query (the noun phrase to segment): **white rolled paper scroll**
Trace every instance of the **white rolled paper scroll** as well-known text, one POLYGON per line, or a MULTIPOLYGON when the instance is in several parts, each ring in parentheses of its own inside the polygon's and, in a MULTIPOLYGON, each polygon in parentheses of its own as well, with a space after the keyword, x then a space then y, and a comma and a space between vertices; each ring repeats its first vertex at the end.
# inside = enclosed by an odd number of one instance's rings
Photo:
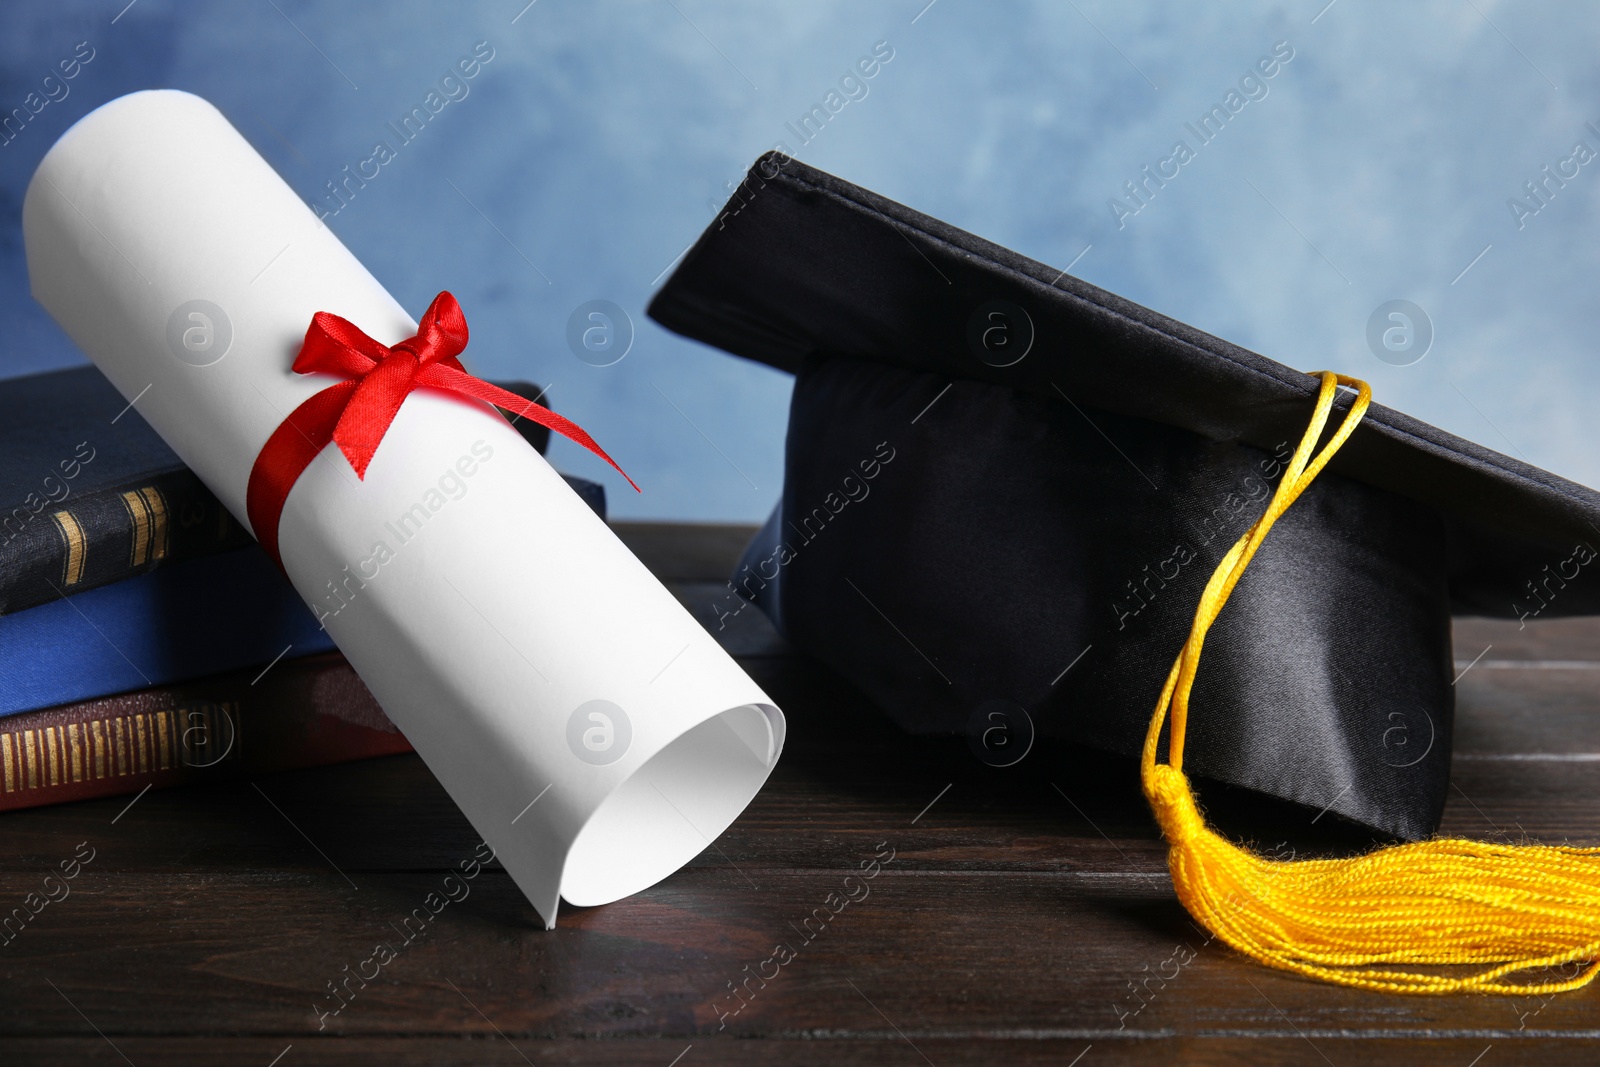
MULTIPOLYGON (((648 887, 684 865, 726 829, 760 789, 781 751, 785 720, 777 707, 507 422, 485 405, 423 388, 409 394, 360 481, 336 445, 325 448, 289 491, 279 528, 283 567, 348 659, 550 927, 561 896, 579 906, 610 902, 648 887)), ((416 323, 212 105, 186 92, 147 90, 108 102, 67 130, 38 167, 24 203, 24 234, 33 295, 239 520, 246 521, 246 482, 262 444, 292 410, 336 379, 290 370, 313 313, 333 311, 387 346, 414 335, 416 323)))

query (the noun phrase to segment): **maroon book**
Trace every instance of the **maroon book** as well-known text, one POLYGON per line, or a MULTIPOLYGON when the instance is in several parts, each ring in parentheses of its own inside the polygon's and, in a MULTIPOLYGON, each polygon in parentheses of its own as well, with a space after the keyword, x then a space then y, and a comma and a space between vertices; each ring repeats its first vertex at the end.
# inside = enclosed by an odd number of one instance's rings
POLYGON ((412 751, 341 654, 331 652, 280 661, 263 672, 258 668, 0 718, 0 811, 139 792, 146 788, 234 779, 272 771, 324 765, 412 751))

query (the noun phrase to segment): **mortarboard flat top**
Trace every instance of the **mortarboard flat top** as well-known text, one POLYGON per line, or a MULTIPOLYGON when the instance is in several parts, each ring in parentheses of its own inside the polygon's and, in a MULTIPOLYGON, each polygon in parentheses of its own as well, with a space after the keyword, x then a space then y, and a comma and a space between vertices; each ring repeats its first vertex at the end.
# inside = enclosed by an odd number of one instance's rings
MULTIPOLYGON (((764 156, 650 305, 650 315, 675 331, 796 374, 783 501, 741 570, 744 588, 796 642, 840 670, 910 729, 964 729, 970 712, 992 697, 1023 705, 1042 730, 1133 753, 1214 561, 1259 511, 1286 444, 1298 440, 1317 392, 1318 379, 1223 341, 781 155, 764 156), (1085 647, 1094 650, 1064 678, 1051 678, 1085 647)), ((1600 544, 1600 494, 1375 403, 1303 504, 1288 513, 1217 626, 1198 693, 1207 744, 1192 759, 1196 773, 1334 813, 1397 837, 1424 837, 1436 825, 1449 775, 1450 612, 1514 617, 1600 614, 1600 583, 1583 572, 1600 544)))

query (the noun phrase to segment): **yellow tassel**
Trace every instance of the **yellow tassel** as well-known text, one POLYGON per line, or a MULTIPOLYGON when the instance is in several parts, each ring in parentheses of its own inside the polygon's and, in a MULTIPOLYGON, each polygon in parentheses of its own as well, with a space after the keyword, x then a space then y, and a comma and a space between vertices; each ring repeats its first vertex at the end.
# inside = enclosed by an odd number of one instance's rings
POLYGON ((1153 715, 1142 756, 1142 786, 1170 847, 1169 864, 1178 898, 1194 917, 1228 945, 1263 964, 1340 984, 1381 991, 1412 993, 1474 992, 1523 995, 1561 992, 1584 986, 1600 971, 1600 848, 1501 845, 1457 839, 1438 839, 1382 849, 1355 858, 1282 862, 1268 859, 1228 842, 1205 824, 1182 768, 1188 702, 1206 635, 1268 531, 1345 442, 1371 403, 1367 383, 1321 371, 1322 385, 1313 418, 1262 518, 1231 548, 1206 585, 1187 641, 1175 661, 1153 715), (1356 388, 1357 398, 1327 445, 1312 459, 1340 385, 1356 388), (1517 972, 1580 963, 1576 977, 1554 981, 1514 980, 1517 972), (1474 967, 1472 973, 1427 973, 1403 969, 1403 965, 1474 967), (1170 720, 1168 763, 1156 762, 1163 725, 1170 720))

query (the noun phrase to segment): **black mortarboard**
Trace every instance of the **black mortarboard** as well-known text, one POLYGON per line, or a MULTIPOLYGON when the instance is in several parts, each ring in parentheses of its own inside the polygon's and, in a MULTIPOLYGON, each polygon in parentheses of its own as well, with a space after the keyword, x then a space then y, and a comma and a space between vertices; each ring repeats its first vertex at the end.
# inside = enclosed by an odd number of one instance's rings
MULTIPOLYGON (((1260 514, 1316 399, 1318 381, 778 154, 764 156, 652 303, 649 314, 668 328, 795 374, 782 502, 749 550, 731 586, 759 603, 793 642, 840 672, 915 732, 982 730, 989 709, 1021 705, 1041 732, 1132 755, 1140 752, 1154 703, 1217 561, 1260 514)), ((1600 581, 1584 573, 1600 544, 1600 494, 1374 403, 1329 469, 1279 521, 1212 632, 1197 686, 1188 768, 1193 774, 1335 814, 1402 840, 1428 836, 1437 827, 1448 783, 1453 695, 1451 613, 1525 618, 1600 613, 1600 581)))

